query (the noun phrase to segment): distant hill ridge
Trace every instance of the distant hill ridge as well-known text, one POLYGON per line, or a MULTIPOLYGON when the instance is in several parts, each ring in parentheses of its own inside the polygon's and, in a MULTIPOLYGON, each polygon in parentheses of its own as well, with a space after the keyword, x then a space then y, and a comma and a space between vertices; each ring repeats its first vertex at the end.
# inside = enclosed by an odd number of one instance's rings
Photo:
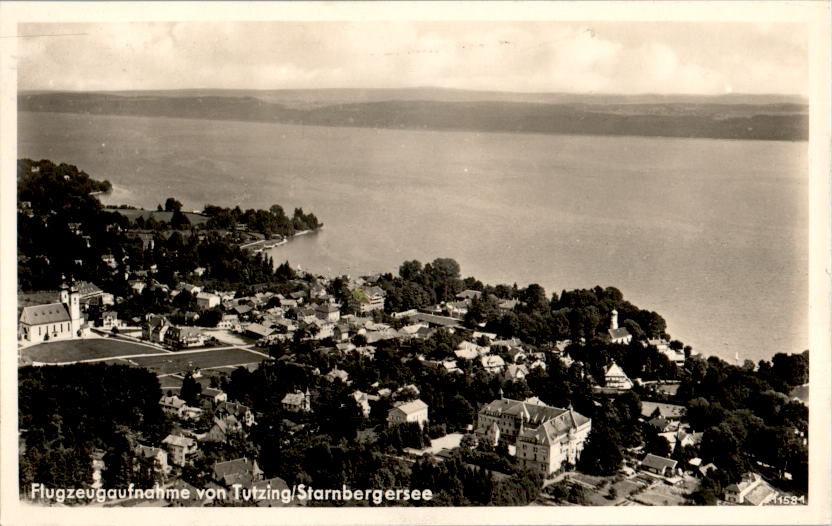
POLYGON ((26 111, 271 122, 306 125, 559 134, 621 135, 764 140, 806 140, 808 136, 808 105, 799 96, 730 94, 711 96, 689 95, 628 95, 485 92, 431 88, 402 89, 240 90, 210 90, 200 89, 161 91, 100 92, 21 92, 18 97, 19 110, 26 111))

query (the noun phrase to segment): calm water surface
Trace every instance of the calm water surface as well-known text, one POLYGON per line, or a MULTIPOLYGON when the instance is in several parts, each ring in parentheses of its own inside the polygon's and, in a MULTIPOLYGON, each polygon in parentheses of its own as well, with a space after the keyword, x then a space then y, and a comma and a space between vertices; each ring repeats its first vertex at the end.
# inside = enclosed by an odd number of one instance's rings
POLYGON ((769 359, 775 352, 798 352, 807 348, 808 276, 807 143, 618 137, 568 136, 315 127, 240 122, 32 113, 19 114, 19 156, 76 164, 94 177, 109 179, 117 188, 109 201, 151 207, 174 195, 190 209, 201 209, 205 203, 250 208, 280 203, 290 213, 295 206, 315 213, 327 226, 318 234, 301 237, 273 250, 274 259, 329 274, 395 271, 403 260, 453 257, 462 265, 463 273, 491 283, 539 283, 549 291, 598 285, 618 287, 633 303, 664 315, 672 335, 694 346, 695 350, 729 359, 769 359))

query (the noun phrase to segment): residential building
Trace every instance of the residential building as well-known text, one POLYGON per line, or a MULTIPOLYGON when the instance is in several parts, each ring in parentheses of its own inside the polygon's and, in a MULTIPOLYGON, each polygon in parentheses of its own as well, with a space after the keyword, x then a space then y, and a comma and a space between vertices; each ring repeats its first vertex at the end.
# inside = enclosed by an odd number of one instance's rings
POLYGON ((311 396, 308 387, 304 393, 296 389, 293 393, 287 393, 282 400, 281 403, 285 410, 295 412, 312 412, 311 403, 311 396))
POLYGON ((245 334, 250 337, 258 339, 267 338, 275 332, 274 328, 265 326, 265 325, 258 323, 251 323, 245 327, 245 334))
POLYGON ((254 483, 262 480, 263 473, 258 466, 256 460, 250 460, 245 457, 237 459, 215 463, 213 469, 212 477, 214 481, 228 488, 232 488, 235 485, 239 484, 246 488, 250 488, 254 483))
POLYGON ((520 380, 524 379, 529 373, 529 372, 525 365, 522 364, 518 365, 512 363, 507 366, 504 375, 504 379, 509 381, 520 380))
POLYGON ((355 400, 357 404, 365 418, 369 416, 371 408, 370 408, 368 395, 361 391, 354 391, 351 395, 355 400))
POLYGON ((233 330, 238 330, 240 327, 239 316, 236 314, 223 314, 221 320, 217 324, 216 328, 220 329, 233 330))
POLYGON ((227 394, 219 389, 209 387, 202 390, 199 397, 209 400, 214 404, 227 401, 227 394))
POLYGON ((238 433, 242 431, 242 426, 234 415, 223 414, 214 417, 212 427, 205 434, 197 436, 198 440, 202 442, 206 442, 225 443, 229 435, 238 433))
POLYGON ((151 460, 154 464, 154 470, 163 476, 167 476, 170 472, 172 468, 168 463, 168 453, 164 450, 165 449, 138 444, 136 447, 135 452, 136 456, 142 457, 151 460))
POLYGON ((195 440, 191 438, 178 435, 169 434, 162 442, 165 446, 169 454, 169 460, 173 465, 184 466, 188 461, 190 456, 197 452, 197 444, 195 440))
POLYGON ((683 351, 672 349, 667 341, 660 339, 649 339, 647 344, 655 346, 659 352, 663 354, 671 361, 680 367, 684 366, 685 359, 685 355, 683 351))
POLYGON ((331 303, 322 303, 315 306, 314 309, 316 316, 323 321, 336 322, 340 319, 340 310, 338 305, 331 303))
POLYGON ((121 326, 121 324, 118 318, 118 315, 116 311, 106 311, 101 314, 101 327, 106 330, 121 326))
POLYGON ((217 408, 217 412, 223 412, 235 416, 242 425, 246 427, 250 427, 256 424, 253 412, 251 410, 248 406, 235 402, 222 402, 217 408))
POLYGON ((351 383, 349 379, 349 375, 346 371, 339 369, 336 367, 323 376, 330 382, 334 382, 337 380, 339 380, 345 384, 351 383))
POLYGON ((175 416, 180 418, 184 417, 186 406, 186 402, 177 396, 173 395, 171 396, 164 396, 160 399, 159 403, 164 413, 175 416))
POLYGON ((363 287, 355 290, 361 291, 353 295, 358 299, 360 306, 360 313, 366 313, 376 310, 384 310, 386 292, 384 290, 377 286, 363 287))
POLYGON ((480 361, 482 366, 487 372, 494 373, 500 373, 505 366, 505 362, 500 356, 494 355, 486 355, 481 357, 480 361))
POLYGON ((475 298, 479 299, 483 292, 474 290, 467 289, 455 295, 458 300, 471 300, 475 298))
POLYGON ((672 459, 651 454, 647 454, 640 464, 641 468, 651 473, 664 477, 674 477, 677 464, 677 461, 672 459))
POLYGON ((668 420, 680 421, 684 416, 686 412, 686 408, 684 406, 672 404, 647 401, 642 401, 641 406, 641 414, 642 418, 649 419, 658 417, 662 417, 668 420))
POLYGON ((738 504, 756 505, 759 506, 767 504, 772 501, 778 496, 778 492, 771 487, 758 473, 746 473, 739 483, 732 484, 724 489, 724 496, 726 501, 731 503, 738 504))
POLYGON ((220 298, 218 295, 204 292, 199 292, 196 296, 196 302, 198 310, 202 311, 210 309, 219 306, 220 302, 220 298))
POLYGON ((165 334, 168 329, 170 324, 166 318, 162 316, 151 316, 142 326, 142 339, 157 343, 163 343, 165 334))
POLYGON ((422 426, 424 426, 428 420, 428 406, 420 398, 409 402, 399 403, 388 412, 388 425, 391 426, 407 423, 415 422, 422 426))
POLYGON ((187 327, 171 326, 164 335, 164 344, 172 348, 179 349, 201 346, 204 342, 204 337, 200 329, 193 327, 187 327))
POLYGON ((633 384, 621 367, 613 361, 612 361, 605 371, 605 386, 610 389, 627 390, 632 389, 633 384))

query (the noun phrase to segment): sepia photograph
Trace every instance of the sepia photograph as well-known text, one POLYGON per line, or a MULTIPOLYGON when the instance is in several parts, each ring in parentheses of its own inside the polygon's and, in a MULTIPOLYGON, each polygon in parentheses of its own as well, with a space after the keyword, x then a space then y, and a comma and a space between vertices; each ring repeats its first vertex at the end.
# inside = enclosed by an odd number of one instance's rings
POLYGON ((796 2, 789 7, 717 1, 657 18, 648 4, 467 3, 301 4, 34 4, 3 2, 2 245, 3 268, 2 461, 4 524, 137 522, 235 524, 238 516, 264 523, 551 523, 561 521, 692 523, 821 523, 829 521, 829 67, 827 2, 796 2))

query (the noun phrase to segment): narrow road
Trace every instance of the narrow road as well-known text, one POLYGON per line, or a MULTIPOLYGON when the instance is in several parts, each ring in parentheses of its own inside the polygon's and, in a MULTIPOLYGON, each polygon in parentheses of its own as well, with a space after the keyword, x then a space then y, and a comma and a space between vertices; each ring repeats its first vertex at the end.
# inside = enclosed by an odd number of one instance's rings
POLYGON ((49 365, 68 365, 78 363, 91 363, 103 361, 120 359, 127 360, 134 358, 154 357, 176 355, 203 353, 234 349, 241 350, 264 357, 268 358, 269 355, 253 349, 254 344, 244 346, 238 345, 232 345, 221 347, 195 349, 178 351, 172 351, 166 350, 163 352, 140 354, 134 354, 102 357, 64 362, 50 362, 49 365))

